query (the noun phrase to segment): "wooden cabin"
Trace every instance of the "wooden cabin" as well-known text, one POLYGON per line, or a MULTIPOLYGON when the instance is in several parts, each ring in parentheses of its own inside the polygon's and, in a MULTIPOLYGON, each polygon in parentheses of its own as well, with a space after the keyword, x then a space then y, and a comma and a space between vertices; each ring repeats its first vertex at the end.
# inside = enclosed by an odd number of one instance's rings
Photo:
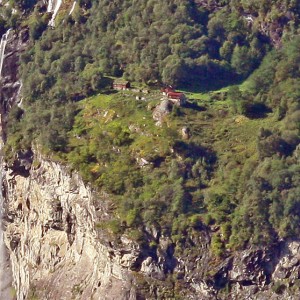
POLYGON ((167 88, 162 88, 161 91, 163 95, 167 96, 167 94, 171 92, 175 92, 175 90, 171 87, 165 87, 167 88))
POLYGON ((130 82, 125 80, 119 79, 118 79, 114 81, 113 84, 113 89, 118 90, 126 90, 130 88, 130 82))
POLYGON ((175 104, 179 106, 182 106, 186 104, 186 97, 184 93, 172 91, 167 93, 167 98, 175 104))

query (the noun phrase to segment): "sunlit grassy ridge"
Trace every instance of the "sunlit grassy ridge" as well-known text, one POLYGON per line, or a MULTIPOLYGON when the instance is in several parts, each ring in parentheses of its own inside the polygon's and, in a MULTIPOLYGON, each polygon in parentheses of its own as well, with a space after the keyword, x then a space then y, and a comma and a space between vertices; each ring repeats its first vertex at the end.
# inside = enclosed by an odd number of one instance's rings
POLYGON ((117 219, 107 225, 116 233, 125 230, 135 238, 142 239, 142 231, 137 235, 133 228, 155 223, 178 239, 185 238, 179 233, 190 227, 192 228, 201 221, 209 225, 216 223, 222 225, 220 230, 227 231, 223 241, 216 240, 216 253, 221 253, 224 246, 229 241, 233 214, 238 202, 236 194, 240 184, 239 179, 249 164, 258 164, 257 139, 260 128, 275 128, 279 124, 271 112, 263 118, 251 119, 234 111, 232 101, 227 94, 227 89, 223 89, 205 93, 186 93, 190 99, 186 106, 174 109, 165 117, 162 126, 157 126, 152 116, 154 107, 160 103, 162 94, 157 90, 152 90, 146 95, 144 101, 136 100, 136 92, 126 91, 101 94, 83 100, 78 103, 80 111, 76 116, 73 128, 70 132, 68 160, 71 165, 80 170, 85 179, 110 193, 115 198, 117 219), (228 201, 222 204, 212 201, 213 195, 229 195, 228 201), (183 140, 181 133, 182 127, 188 127, 190 134, 189 140, 183 140))
MULTIPOLYGON (((222 256, 226 250, 251 245, 265 245, 300 233, 299 210, 298 168, 299 120, 299 39, 293 35, 298 24, 291 22, 282 25, 282 47, 272 51, 270 40, 255 27, 268 16, 274 17, 283 6, 276 0, 272 8, 254 1, 257 20, 250 29, 242 11, 252 11, 251 5, 230 1, 218 10, 209 10, 190 1, 97 1, 81 0, 71 17, 62 18, 66 11, 63 6, 53 30, 47 30, 49 15, 44 13, 46 7, 23 4, 18 7, 27 8, 30 46, 21 56, 20 69, 23 85, 23 107, 13 106, 8 117, 7 138, 5 149, 6 162, 13 165, 20 151, 27 151, 37 143, 44 153, 76 169, 97 190, 106 191, 114 204, 114 220, 109 225, 113 232, 125 232, 145 243, 146 228, 153 226, 173 239, 174 243, 184 241, 188 230, 198 230, 203 225, 212 230, 212 250, 222 256), (190 100, 185 107, 174 107, 162 119, 162 126, 157 126, 152 114, 154 107, 160 102, 161 95, 157 89, 165 83, 181 87, 190 100), (139 87, 154 88, 148 93, 129 91, 114 93, 109 88, 114 78, 122 76, 139 87), (189 134, 184 135, 181 129, 188 130, 189 134)), ((17 26, 16 18, 3 15, 4 19, 2 31, 17 26)), ((295 18, 299 12, 296 4, 288 2, 285 9, 293 10, 295 18)))

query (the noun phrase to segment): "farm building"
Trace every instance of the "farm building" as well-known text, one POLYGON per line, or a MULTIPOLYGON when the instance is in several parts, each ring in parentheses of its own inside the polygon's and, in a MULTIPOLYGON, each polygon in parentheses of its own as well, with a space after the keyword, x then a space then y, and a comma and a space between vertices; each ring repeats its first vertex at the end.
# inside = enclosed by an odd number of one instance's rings
POLYGON ((185 105, 186 103, 186 97, 184 93, 171 91, 167 93, 167 98, 175 104, 179 106, 185 105))
POLYGON ((130 88, 130 83, 131 82, 120 79, 118 79, 114 81, 113 84, 113 89, 118 90, 125 90, 130 88))
POLYGON ((163 95, 168 96, 166 95, 170 92, 175 92, 175 90, 171 87, 165 87, 167 88, 162 88, 161 91, 163 95))

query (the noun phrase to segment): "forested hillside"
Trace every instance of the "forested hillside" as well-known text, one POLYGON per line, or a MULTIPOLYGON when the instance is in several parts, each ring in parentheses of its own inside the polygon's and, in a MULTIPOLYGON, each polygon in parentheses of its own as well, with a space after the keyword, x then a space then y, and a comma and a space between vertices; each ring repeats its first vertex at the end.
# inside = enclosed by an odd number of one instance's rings
POLYGON ((300 50, 299 21, 300 7, 298 1, 206 1, 180 0, 100 1, 80 0, 72 14, 68 15, 68 0, 59 13, 54 28, 46 29, 50 17, 43 2, 31 1, 10 1, 9 6, 1 7, 0 29, 3 34, 8 27, 29 29, 29 48, 22 54, 20 70, 22 81, 22 105, 15 105, 10 112, 7 127, 6 160, 12 165, 18 153, 36 147, 50 157, 70 166, 81 174, 95 189, 107 192, 113 201, 112 218, 98 228, 107 230, 117 237, 124 233, 141 244, 147 251, 155 252, 157 240, 149 237, 149 228, 154 227, 160 234, 169 236, 176 247, 175 253, 184 253, 188 234, 195 234, 205 228, 211 233, 211 249, 216 260, 230 256, 235 250, 255 246, 270 246, 282 240, 300 235, 300 169, 299 165, 300 79, 300 50), (172 106, 164 115, 160 127, 153 119, 153 112, 161 101, 161 87, 170 85, 186 93, 189 102, 183 107, 172 106), (142 102, 132 90, 117 92, 112 90, 111 84, 118 76, 130 81, 135 89, 148 89, 142 102), (11 14, 12 6, 18 11, 11 14))

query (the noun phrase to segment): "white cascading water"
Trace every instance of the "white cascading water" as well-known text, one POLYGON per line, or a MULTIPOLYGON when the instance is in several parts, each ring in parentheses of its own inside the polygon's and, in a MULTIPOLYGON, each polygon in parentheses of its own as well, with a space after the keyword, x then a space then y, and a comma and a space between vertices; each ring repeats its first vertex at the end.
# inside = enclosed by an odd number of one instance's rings
POLYGON ((5 50, 7 42, 8 41, 11 29, 7 29, 9 30, 4 34, 3 35, 1 39, 0 46, 0 77, 1 79, 2 71, 3 63, 5 55, 5 50))
POLYGON ((23 97, 22 99, 21 94, 21 93, 23 85, 22 81, 21 80, 19 81, 20 85, 17 93, 17 97, 16 98, 18 102, 17 101, 17 106, 20 108, 22 108, 23 97))
POLYGON ((48 12, 52 12, 53 10, 53 13, 48 25, 52 27, 56 26, 55 25, 55 19, 60 7, 62 3, 62 0, 49 0, 48 5, 48 7, 47 12, 50 9, 52 9, 48 12), (55 1, 55 6, 54 4, 55 1), (53 8, 54 5, 54 10, 53 8))
POLYGON ((77 1, 75 0, 73 3, 73 4, 69 13, 70 16, 73 12, 75 8, 76 4, 77 1))
POLYGON ((47 12, 49 13, 53 11, 53 4, 54 0, 49 0, 48 3, 47 12))

